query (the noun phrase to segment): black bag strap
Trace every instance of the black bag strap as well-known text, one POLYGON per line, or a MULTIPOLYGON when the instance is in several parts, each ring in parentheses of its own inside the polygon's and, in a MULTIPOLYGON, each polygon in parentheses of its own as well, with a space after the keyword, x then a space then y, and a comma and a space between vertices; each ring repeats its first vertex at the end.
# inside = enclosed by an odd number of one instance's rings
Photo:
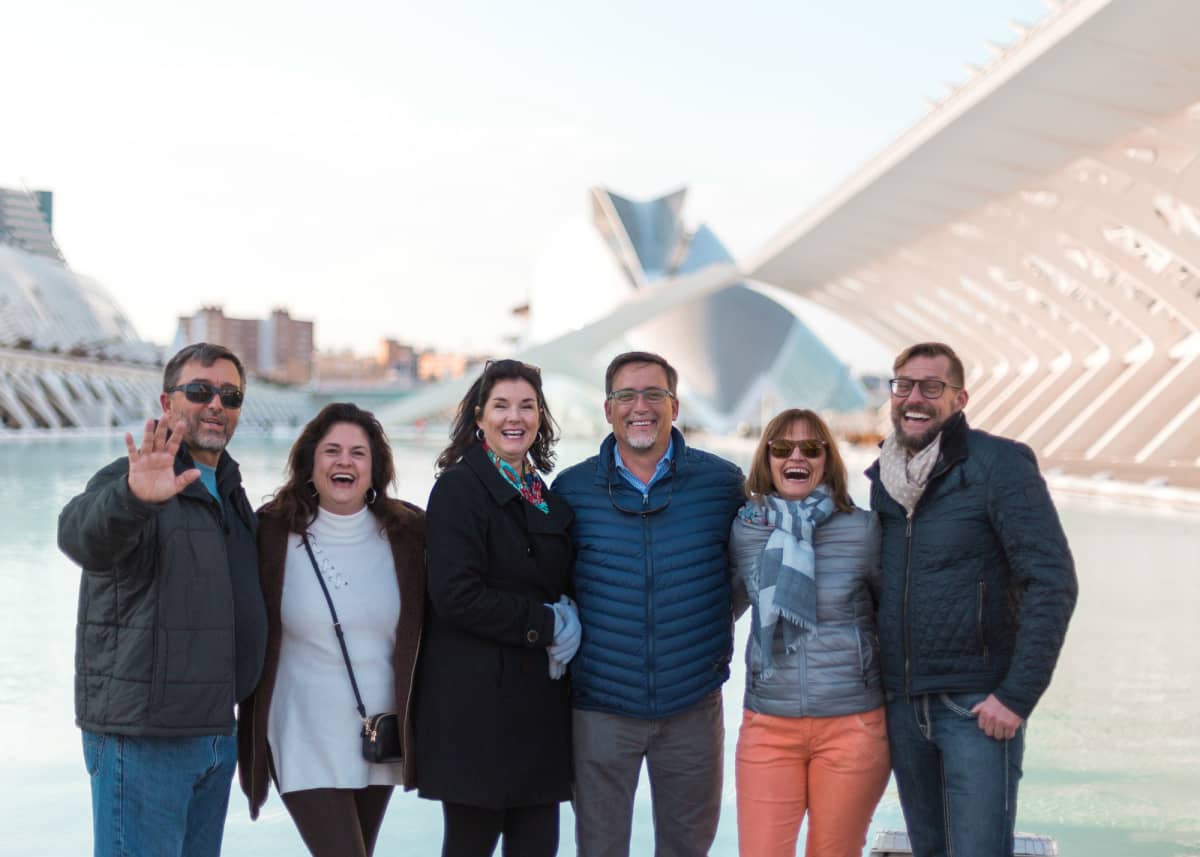
POLYGON ((333 627, 336 633, 355 698, 358 713, 365 726, 369 723, 351 664, 342 629, 331 597, 310 544, 306 533, 302 533, 301 538, 303 545, 307 552, 328 606, 333 622, 333 627))

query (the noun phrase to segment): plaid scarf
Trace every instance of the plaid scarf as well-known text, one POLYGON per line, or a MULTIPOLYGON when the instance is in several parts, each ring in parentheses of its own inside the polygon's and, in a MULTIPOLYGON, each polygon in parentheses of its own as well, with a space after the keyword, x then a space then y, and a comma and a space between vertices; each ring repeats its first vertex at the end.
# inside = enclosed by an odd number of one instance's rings
POLYGON ((544 483, 533 467, 528 468, 524 478, 508 463, 491 450, 487 443, 483 442, 482 446, 491 461, 508 484, 518 491, 525 500, 545 514, 549 514, 548 503, 543 499, 544 483))
POLYGON ((778 628, 788 654, 797 651, 802 634, 815 632, 817 626, 814 539, 814 530, 834 513, 835 505, 824 489, 819 487, 803 500, 786 500, 774 495, 765 495, 744 505, 739 512, 731 535, 732 547, 738 567, 749 570, 745 583, 754 603, 754 624, 752 630, 757 636, 763 660, 762 677, 769 677, 773 667, 773 640, 778 628))

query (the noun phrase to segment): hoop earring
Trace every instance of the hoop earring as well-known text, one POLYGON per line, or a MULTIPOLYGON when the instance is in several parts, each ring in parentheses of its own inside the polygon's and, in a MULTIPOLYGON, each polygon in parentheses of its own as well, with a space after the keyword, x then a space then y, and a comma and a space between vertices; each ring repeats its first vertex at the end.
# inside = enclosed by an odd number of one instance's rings
POLYGON ((368 490, 365 495, 365 501, 367 505, 373 505, 377 498, 377 492, 372 485, 368 490))
POLYGON ((481 442, 485 440, 485 436, 484 432, 481 428, 477 428, 475 434, 477 440, 481 442))
POLYGON ((319 499, 319 493, 315 484, 311 479, 305 484, 309 487, 310 497, 314 499, 319 499))

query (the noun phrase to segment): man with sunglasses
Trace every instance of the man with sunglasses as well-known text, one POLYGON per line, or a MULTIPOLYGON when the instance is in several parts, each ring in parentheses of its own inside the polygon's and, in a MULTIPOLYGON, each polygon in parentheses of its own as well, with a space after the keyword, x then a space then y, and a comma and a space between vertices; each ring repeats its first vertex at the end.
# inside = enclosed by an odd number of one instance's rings
POLYGON ((246 378, 240 360, 223 346, 201 343, 184 348, 165 365, 160 419, 146 422, 140 446, 126 433, 127 455, 99 471, 61 513, 58 532, 59 548, 82 567, 76 646, 76 721, 82 730, 84 761, 91 780, 95 855, 218 855, 236 758, 234 706, 255 688, 266 652, 266 612, 258 581, 254 513, 244 492, 238 466, 225 449, 238 424, 246 378))
POLYGON ((1012 856, 1018 781, 1021 775, 1026 721, 1050 681, 1076 600, 1077 584, 1071 552, 1033 452, 1025 445, 970 428, 963 412, 968 400, 962 362, 947 344, 922 342, 903 351, 895 360, 890 402, 894 433, 883 442, 880 458, 870 467, 871 503, 882 524, 882 584, 877 617, 892 763, 914 857, 944 857, 951 854, 991 857, 1012 856))
POLYGON ((729 676, 732 620, 727 541, 733 517, 744 500, 742 472, 730 462, 688 446, 673 423, 678 414, 677 372, 663 357, 646 351, 618 355, 607 368, 605 414, 612 429, 596 456, 563 472, 552 486, 574 509, 572 536, 576 547, 575 590, 584 636, 571 666, 575 779, 576 844, 581 857, 612 857, 629 854, 634 796, 643 760, 647 764, 653 795, 656 853, 662 857, 699 857, 707 855, 716 831, 720 809, 724 744, 721 686, 729 676))

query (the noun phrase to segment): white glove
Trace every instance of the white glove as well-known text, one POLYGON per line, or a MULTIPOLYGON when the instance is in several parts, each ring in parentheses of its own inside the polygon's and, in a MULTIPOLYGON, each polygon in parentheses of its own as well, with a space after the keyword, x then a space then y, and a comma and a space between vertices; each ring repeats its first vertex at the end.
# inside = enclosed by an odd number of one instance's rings
MULTIPOLYGON (((557 608, 561 605, 553 604, 546 604, 547 609, 554 614, 554 634, 551 641, 558 640, 563 634, 566 629, 566 616, 557 608)), ((550 661, 550 677, 556 682, 566 674, 566 664, 554 657, 550 646, 546 646, 546 656, 550 661)))
POLYGON ((555 612, 555 627, 553 640, 547 651, 549 662, 549 674, 551 678, 557 680, 565 674, 567 665, 577 652, 581 641, 582 631, 575 603, 564 594, 557 603, 548 606, 555 612))
POLYGON ((567 664, 575 655, 578 650, 582 636, 582 630, 576 605, 568 596, 563 595, 553 607, 556 613, 556 617, 561 616, 563 620, 561 630, 556 620, 556 633, 549 648, 554 657, 567 664))

